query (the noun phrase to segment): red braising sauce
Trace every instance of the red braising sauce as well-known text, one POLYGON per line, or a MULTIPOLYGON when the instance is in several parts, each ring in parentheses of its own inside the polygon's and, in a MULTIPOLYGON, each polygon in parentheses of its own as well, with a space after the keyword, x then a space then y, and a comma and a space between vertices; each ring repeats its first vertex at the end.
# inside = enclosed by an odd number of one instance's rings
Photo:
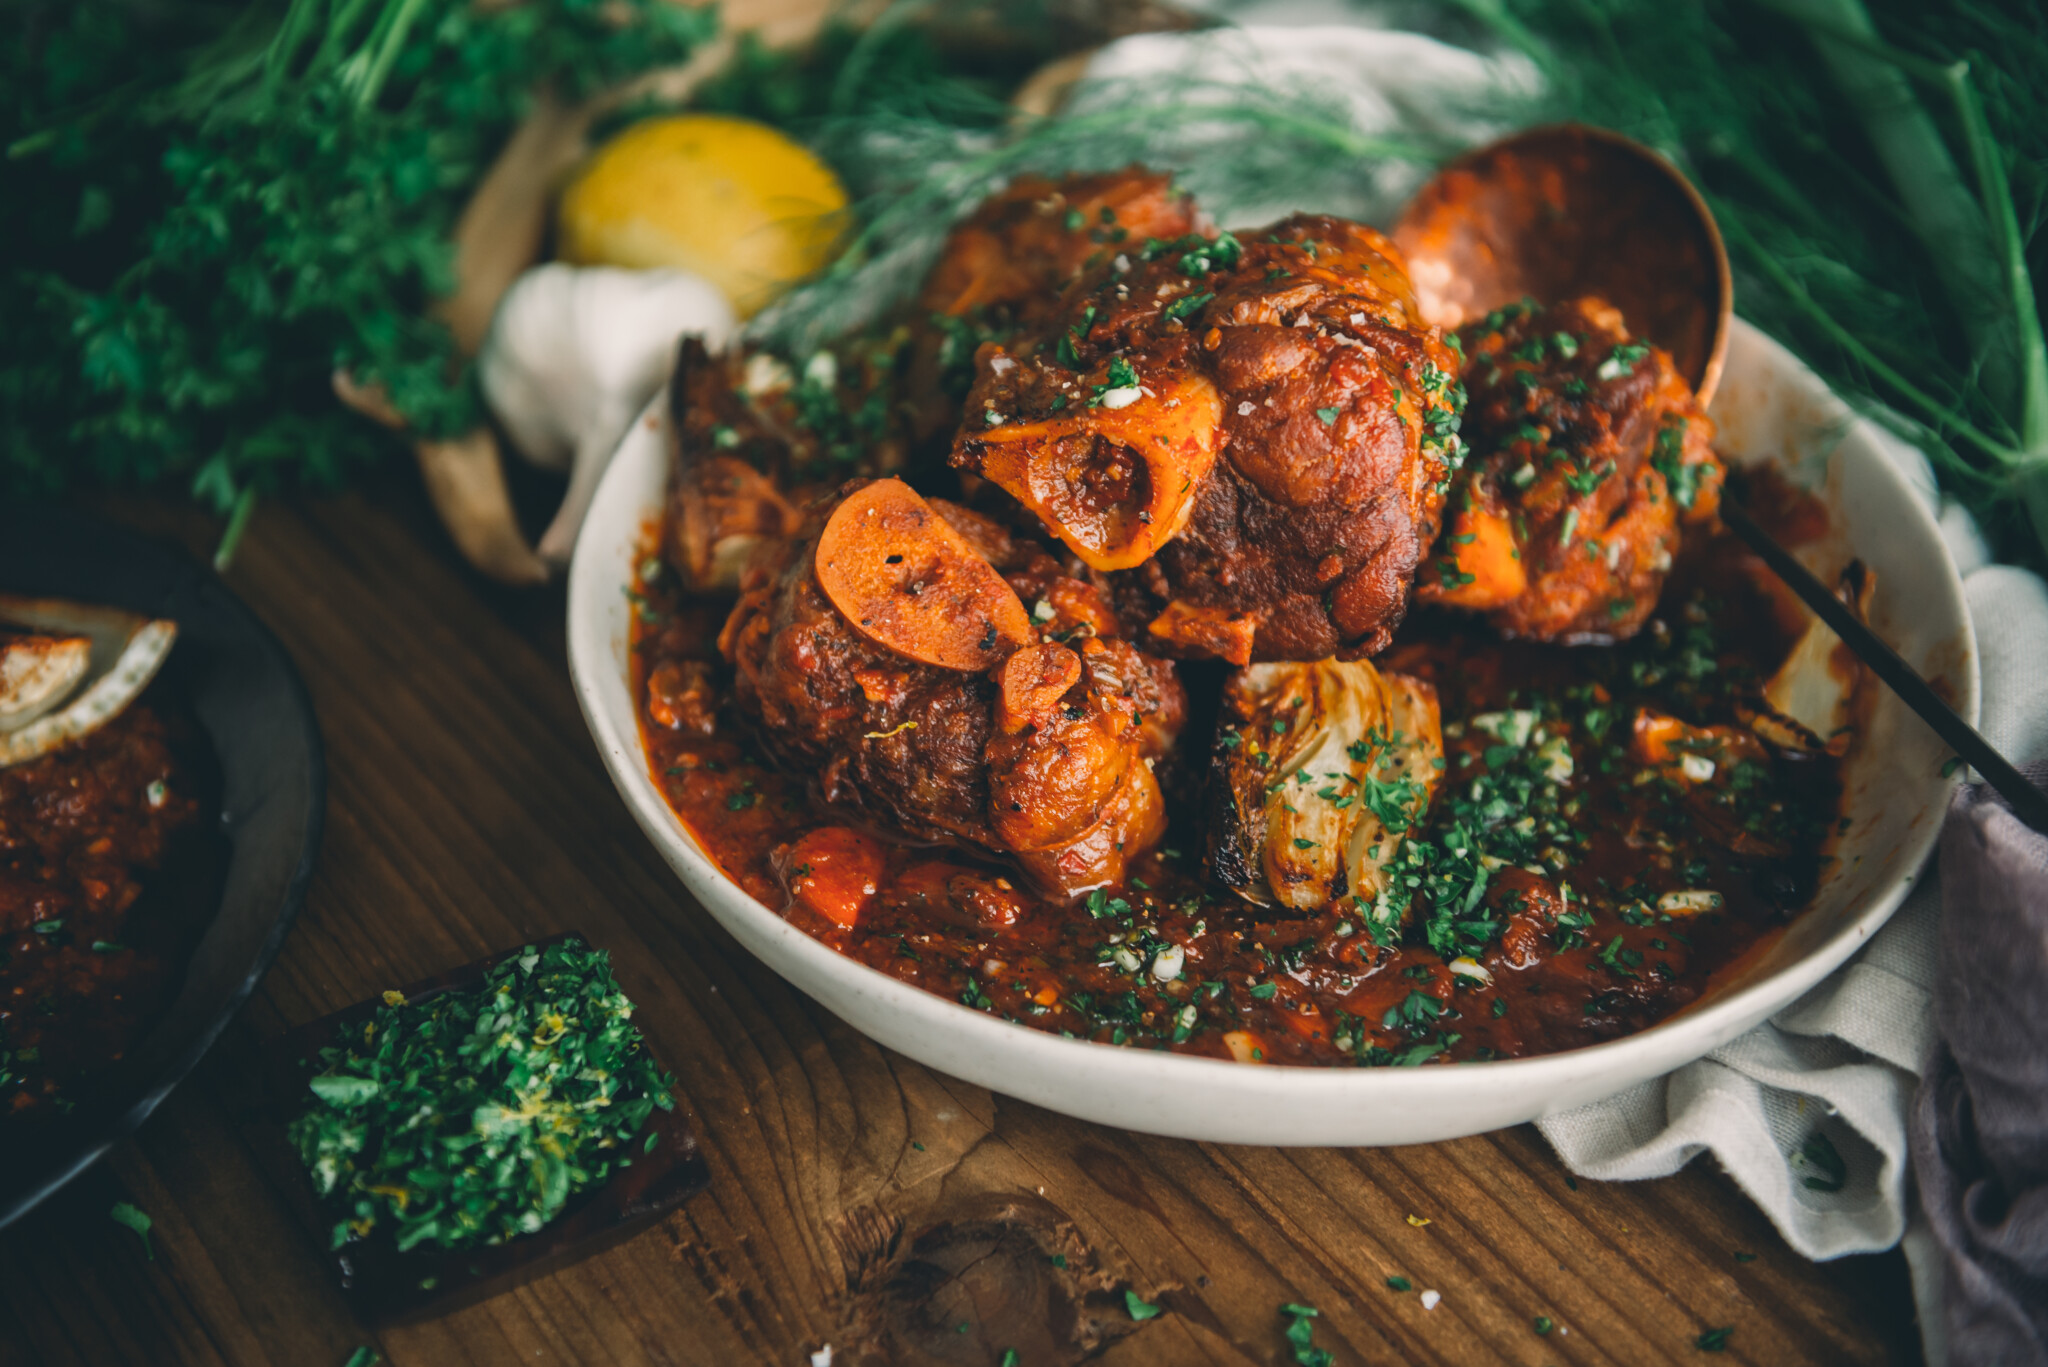
POLYGON ((203 819, 214 785, 211 758, 197 729, 177 710, 163 707, 161 684, 89 737, 36 760, 0 770, 0 1124, 68 1112, 88 1076, 119 1062, 169 998, 217 884, 217 848, 203 819))
MULTIPOLYGON (((849 928, 790 898, 786 852, 806 832, 850 820, 813 802, 803 779, 767 768, 723 702, 725 675, 714 646, 724 607, 681 599, 659 573, 638 592, 633 667, 648 763, 674 811, 739 886, 813 936, 874 969, 1021 1025, 1115 1044, 1276 1063, 1387 1066, 1523 1056, 1573 1048, 1638 1031, 1694 1001, 1711 977, 1787 920, 1809 899, 1839 819, 1838 763, 1770 752, 1743 726, 1737 711, 1784 657, 1799 623, 1759 565, 1728 537, 1693 541, 1667 586, 1658 614, 1636 639, 1613 647, 1554 647, 1494 641, 1468 623, 1414 616, 1380 666, 1429 677, 1440 693, 1448 764, 1421 829, 1410 832, 1416 897, 1406 925, 1373 932, 1355 905, 1301 918, 1255 907, 1204 882, 1199 800, 1185 791, 1162 850, 1140 862, 1129 883, 1066 906, 1033 895, 1011 871, 957 850, 891 844, 879 891, 849 928), (1646 711, 1696 727, 1648 763, 1636 719, 1646 711), (1178 947, 1179 972, 1166 981, 1156 969, 1178 947), (1571 757, 1568 777, 1557 760, 1559 738, 1571 757)), ((1179 740, 1184 772, 1199 773, 1215 736, 1199 700, 1216 679, 1185 668, 1197 716, 1179 740)))

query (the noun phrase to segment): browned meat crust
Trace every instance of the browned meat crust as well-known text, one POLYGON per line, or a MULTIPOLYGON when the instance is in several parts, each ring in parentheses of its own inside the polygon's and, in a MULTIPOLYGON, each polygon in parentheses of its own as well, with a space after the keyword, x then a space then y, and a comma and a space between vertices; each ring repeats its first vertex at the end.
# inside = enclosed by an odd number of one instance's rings
POLYGON ((900 333, 853 338, 818 351, 799 368, 764 350, 740 347, 714 358, 694 336, 683 339, 671 385, 671 415, 675 441, 663 527, 663 554, 691 588, 702 593, 735 589, 748 556, 760 544, 795 533, 800 507, 850 477, 891 474, 906 463, 908 442, 896 397, 906 338, 900 333))
POLYGON ((1298 216, 1246 236, 1146 242, 1097 265, 1070 287, 1050 324, 1013 345, 984 345, 953 461, 1007 489, 1095 569, 1110 574, 1126 627, 1166 653, 1245 660, 1354 658, 1383 649, 1404 612, 1413 575, 1436 534, 1443 496, 1458 455, 1456 357, 1439 332, 1419 322, 1397 249, 1373 229, 1329 217, 1298 216))
POLYGON ((1057 181, 1022 176, 954 230, 908 321, 845 339, 796 360, 749 346, 713 358, 694 337, 683 340, 670 393, 676 441, 663 538, 665 558, 699 591, 731 591, 752 548, 795 530, 798 508, 847 479, 943 465, 980 341, 1034 325, 1056 309, 1062 288, 1092 259, 1149 236, 1181 236, 1195 226, 1193 203, 1165 175, 1136 168, 1057 181))
POLYGON ((1062 290, 1088 266, 1151 238, 1176 239, 1196 230, 1197 214, 1191 197, 1173 187, 1172 176, 1133 166, 1115 172, 1050 179, 1025 175, 986 201, 952 232, 919 297, 912 324, 914 339, 908 386, 913 428, 920 440, 949 440, 973 378, 975 352, 982 342, 1004 340, 1041 325, 1057 308, 1062 290))
POLYGON ((1017 539, 989 519, 936 499, 930 506, 1000 570, 1030 609, 1040 640, 985 674, 942 669, 899 656, 859 635, 820 589, 814 557, 820 530, 857 481, 807 513, 800 533, 755 562, 719 641, 735 672, 734 701, 778 764, 791 772, 814 772, 822 799, 914 840, 962 845, 1009 858, 1050 893, 1069 895, 1121 879, 1126 864, 1155 845, 1165 830, 1163 803, 1149 761, 1164 753, 1185 714, 1184 696, 1169 663, 1144 656, 1116 635, 1115 619, 1093 586, 1065 575, 1043 548, 1017 539))
POLYGON ((1473 453, 1453 488, 1448 532, 1421 576, 1423 598, 1479 612, 1509 634, 1547 640, 1619 639, 1632 635, 1651 614, 1680 540, 1680 523, 1710 520, 1718 507, 1723 470, 1709 446, 1714 429, 1665 351, 1631 338, 1618 312, 1598 299, 1584 298, 1541 309, 1529 304, 1503 309, 1463 331, 1468 407, 1463 431, 1473 453))

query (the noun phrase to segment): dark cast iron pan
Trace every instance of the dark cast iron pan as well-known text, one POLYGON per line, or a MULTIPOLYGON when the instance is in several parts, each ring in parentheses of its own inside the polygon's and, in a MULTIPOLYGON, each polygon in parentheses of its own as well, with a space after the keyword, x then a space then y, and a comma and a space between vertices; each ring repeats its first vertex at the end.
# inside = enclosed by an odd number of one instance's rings
POLYGON ((170 1005, 120 1062, 80 1087, 70 1115, 0 1128, 0 1227, 4 1227, 61 1187, 138 1127, 205 1054, 271 964, 302 902, 321 837, 324 815, 325 769, 321 738, 305 687, 277 639, 211 572, 180 551, 76 510, 19 500, 0 501, 0 592, 110 605, 177 621, 179 636, 161 678, 196 718, 218 764, 221 798, 216 821, 223 854, 217 906, 199 928, 197 942, 170 1005))

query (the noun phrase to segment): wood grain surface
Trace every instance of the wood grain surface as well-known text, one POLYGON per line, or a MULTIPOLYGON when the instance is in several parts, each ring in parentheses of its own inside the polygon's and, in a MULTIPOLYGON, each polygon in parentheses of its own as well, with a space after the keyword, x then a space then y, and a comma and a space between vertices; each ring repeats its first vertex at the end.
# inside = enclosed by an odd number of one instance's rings
MULTIPOLYGON (((397 473, 364 496, 262 506, 227 581, 284 640, 309 683, 330 752, 329 832, 309 901, 279 960, 222 1044, 131 1142, 0 1238, 0 1363, 176 1363, 340 1367, 364 1344, 394 1364, 806 1364, 827 1343, 837 1364, 1061 1364, 1291 1364, 1283 1302, 1318 1306, 1315 1342, 1342 1363, 1910 1362, 1919 1355, 1900 1255, 1806 1263, 1707 1160, 1655 1183, 1574 1183, 1531 1128, 1434 1145, 1381 1150, 1261 1149, 1166 1141, 1076 1122, 932 1072, 864 1040, 747 956, 684 891, 635 828, 591 745, 566 678, 560 590, 502 591, 462 568, 413 484, 397 473), (713 1184, 649 1232, 573 1267, 442 1319, 373 1334, 353 1320, 248 1141, 256 1041, 394 985, 566 928, 606 947, 702 1138, 713 1184), (107 1215, 123 1199, 153 1217, 151 1249, 107 1215), (1718 1357, 1695 1342, 1723 1325, 1734 1329, 1718 1357), (1134 1321, 1124 1292, 1164 1308, 1134 1321)), ((216 525, 171 501, 115 504, 122 520, 208 553, 216 525)))

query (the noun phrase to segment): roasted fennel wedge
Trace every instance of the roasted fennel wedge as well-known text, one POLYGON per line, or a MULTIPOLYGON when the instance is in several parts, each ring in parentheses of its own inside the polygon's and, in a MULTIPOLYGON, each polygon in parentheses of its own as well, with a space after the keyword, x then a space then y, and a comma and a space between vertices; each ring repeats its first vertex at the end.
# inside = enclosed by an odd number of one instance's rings
POLYGON ((176 638, 177 625, 119 609, 65 601, 0 595, 0 768, 27 762, 86 736, 116 717, 143 692, 167 657, 176 638))
POLYGON ((1423 680, 1378 670, 1368 662, 1261 663, 1236 671, 1226 684, 1213 768, 1210 864, 1214 877, 1251 902, 1305 910, 1328 906, 1353 894, 1368 906, 1377 898, 1406 831, 1422 818, 1441 772, 1443 751, 1435 689, 1423 680))
MULTIPOLYGON (((1825 753, 1839 759, 1846 754, 1854 735, 1854 702, 1865 668, 1831 628, 1815 614, 1806 613, 1807 625, 1780 667, 1765 684, 1747 719, 1756 734, 1783 752, 1810 754, 1825 753)), ((1867 623, 1876 577, 1861 561, 1852 561, 1843 571, 1835 593, 1859 620, 1867 623)))

